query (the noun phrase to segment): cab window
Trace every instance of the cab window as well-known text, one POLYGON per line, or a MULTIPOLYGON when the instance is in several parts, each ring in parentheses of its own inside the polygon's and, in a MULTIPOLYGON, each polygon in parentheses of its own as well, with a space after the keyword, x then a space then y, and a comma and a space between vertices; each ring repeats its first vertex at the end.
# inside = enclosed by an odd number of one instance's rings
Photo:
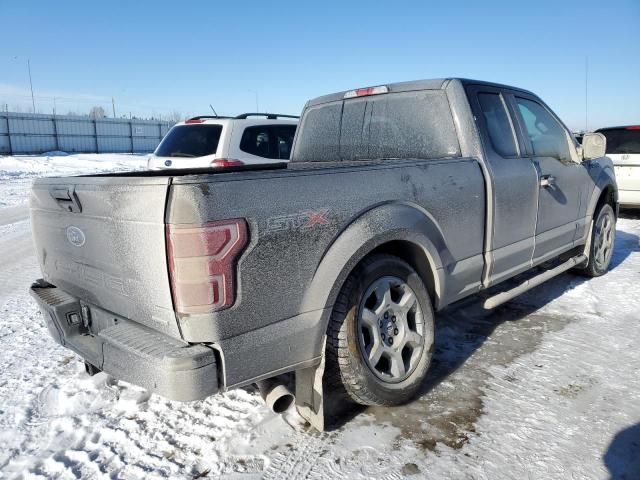
POLYGON ((478 93, 478 99, 491 143, 495 152, 504 157, 514 157, 518 155, 518 151, 512 126, 504 103, 499 93, 478 93))

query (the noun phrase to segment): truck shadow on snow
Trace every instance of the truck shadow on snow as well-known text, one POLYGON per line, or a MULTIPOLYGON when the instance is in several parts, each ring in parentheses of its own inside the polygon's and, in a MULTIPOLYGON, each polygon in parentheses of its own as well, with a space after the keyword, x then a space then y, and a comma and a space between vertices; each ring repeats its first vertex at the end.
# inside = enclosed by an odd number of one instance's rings
POLYGON ((635 479, 640 478, 640 424, 636 424, 616 434, 608 448, 603 458, 605 464, 610 474, 612 479, 635 479))
MULTIPOLYGON (((496 292, 495 288, 462 301, 437 315, 435 347, 430 370, 421 388, 418 398, 409 404, 393 408, 362 407, 346 402, 342 396, 327 402, 332 406, 324 411, 338 412, 328 420, 328 430, 338 429, 356 417, 364 422, 372 414, 376 422, 386 422, 401 430, 401 438, 411 438, 419 447, 432 450, 439 441, 453 448, 461 448, 475 431, 475 422, 482 413, 482 391, 492 374, 490 370, 495 367, 509 365, 515 359, 536 349, 545 333, 560 330, 579 316, 570 312, 562 315, 539 312, 545 305, 589 280, 572 272, 557 277, 492 311, 482 309, 483 299, 496 292)), ((616 245, 610 269, 618 268, 633 251, 639 251, 638 236, 617 229, 616 245)), ((501 382, 508 386, 520 380, 507 375, 501 382)), ((507 282, 499 288, 514 286, 522 281, 522 277, 507 282)), ((551 364, 539 368, 554 368, 551 364)))

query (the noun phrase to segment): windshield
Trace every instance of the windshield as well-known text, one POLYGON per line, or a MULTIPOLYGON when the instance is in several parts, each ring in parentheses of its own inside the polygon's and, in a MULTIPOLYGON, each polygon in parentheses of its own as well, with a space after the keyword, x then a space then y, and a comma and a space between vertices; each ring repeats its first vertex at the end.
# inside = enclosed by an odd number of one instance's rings
POLYGON ((222 125, 208 124, 200 125, 185 125, 177 126, 171 129, 156 149, 155 155, 163 157, 198 157, 215 154, 216 153, 222 129, 222 125))
POLYGON ((607 138, 606 149, 606 154, 640 154, 640 129, 618 128, 620 129, 613 129, 599 130, 598 133, 602 133, 607 138))

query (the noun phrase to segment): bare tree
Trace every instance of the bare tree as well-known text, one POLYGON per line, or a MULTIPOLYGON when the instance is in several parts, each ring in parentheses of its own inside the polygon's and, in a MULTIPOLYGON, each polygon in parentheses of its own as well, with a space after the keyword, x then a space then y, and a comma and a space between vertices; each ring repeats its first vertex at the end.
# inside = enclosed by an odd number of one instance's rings
POLYGON ((167 117, 168 122, 172 124, 178 123, 184 119, 184 116, 178 111, 174 111, 170 113, 167 117))
POLYGON ((93 119, 97 119, 104 118, 106 117, 104 108, 100 106, 94 106, 90 109, 89 113, 89 117, 93 119))

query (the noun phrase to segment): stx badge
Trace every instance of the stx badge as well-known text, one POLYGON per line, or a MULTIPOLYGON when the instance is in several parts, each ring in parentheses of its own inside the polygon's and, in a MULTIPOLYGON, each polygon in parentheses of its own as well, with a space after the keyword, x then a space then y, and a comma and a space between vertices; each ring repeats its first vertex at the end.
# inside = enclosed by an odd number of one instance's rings
POLYGON ((292 214, 268 218, 265 233, 272 233, 284 231, 305 230, 313 228, 317 226, 325 225, 329 224, 329 209, 323 209, 315 211, 309 211, 292 214))

